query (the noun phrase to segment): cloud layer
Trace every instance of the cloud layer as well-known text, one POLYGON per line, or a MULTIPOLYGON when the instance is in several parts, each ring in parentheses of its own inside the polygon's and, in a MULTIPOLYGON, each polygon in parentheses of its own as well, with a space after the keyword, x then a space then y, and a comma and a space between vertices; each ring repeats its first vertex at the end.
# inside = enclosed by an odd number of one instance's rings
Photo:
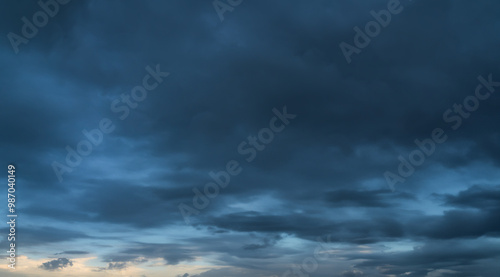
POLYGON ((73 1, 58 5, 59 11, 26 43, 20 43, 16 54, 7 34, 23 35, 23 16, 32 21, 34 13, 44 9, 35 1, 8 2, 0 9, 4 42, 0 45, 1 81, 4 89, 0 121, 5 131, 0 136, 0 147, 6 164, 15 163, 18 183, 19 245, 35 266, 5 276, 82 273, 82 277, 117 273, 138 276, 279 276, 301 272, 317 276, 496 276, 500 244, 500 173, 499 89, 500 71, 497 2, 417 1, 381 1, 367 3, 319 1, 222 1, 216 9, 212 1, 182 1, 174 3, 159 1, 73 1), (355 45, 357 33, 393 2, 402 8, 376 36, 348 63, 339 45, 343 42, 355 45), (391 190, 383 173, 400 174, 401 157, 410 163, 413 151, 421 149, 415 142, 432 138, 437 127, 448 136, 425 160, 391 190), (242 172, 230 176, 227 186, 220 186, 211 173, 225 172, 229 161, 237 161, 242 172), (102 135, 102 143, 97 144, 85 133, 102 129, 102 119, 108 119, 114 130, 102 135), (284 107, 297 117, 288 122, 271 120, 284 107), (77 166, 68 164, 69 147, 81 156, 77 166), (490 95, 470 110, 476 91, 490 95), (61 182, 51 165, 56 162, 66 167, 61 182), (188 225, 179 209, 180 203, 191 207, 188 225), (206 185, 212 181, 219 191, 214 198, 207 195, 206 185), (160 83, 148 68, 170 73, 160 83), (156 79, 158 86, 142 95, 138 86, 146 87, 156 79), (82 154, 82 141, 88 141, 93 150, 87 156, 82 154), (283 130, 265 133, 283 123, 283 130))

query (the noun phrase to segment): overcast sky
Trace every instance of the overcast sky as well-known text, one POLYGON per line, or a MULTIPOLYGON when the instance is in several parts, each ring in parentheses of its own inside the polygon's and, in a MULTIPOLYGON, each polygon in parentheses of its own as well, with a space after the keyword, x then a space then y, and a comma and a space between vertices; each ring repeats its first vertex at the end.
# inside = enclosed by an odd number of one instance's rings
MULTIPOLYGON (((498 276, 500 249, 500 26, 498 1, 433 1, 427 0, 333 1, 195 0, 173 1, 42 1, 3 1, 0 10, 0 27, 4 38, 0 45, 1 123, 0 148, 5 177, 8 163, 16 165, 17 267, 9 270, 7 258, 0 269, 1 276, 51 276, 284 277, 288 276, 347 277, 373 276, 378 277, 491 277, 498 276)), ((1 226, 0 251, 8 250, 8 224, 1 226)), ((7 221, 7 200, 3 195, 0 210, 7 221)))

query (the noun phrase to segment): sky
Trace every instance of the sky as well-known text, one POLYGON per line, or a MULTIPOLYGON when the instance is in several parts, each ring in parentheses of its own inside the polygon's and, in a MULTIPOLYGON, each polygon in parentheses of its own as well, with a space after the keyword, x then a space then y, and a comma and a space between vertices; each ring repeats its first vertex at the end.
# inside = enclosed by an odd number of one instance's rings
POLYGON ((406 0, 348 1, 260 1, 238 0, 132 1, 2 0, 1 7, 0 82, 2 86, 0 150, 5 181, 8 177, 8 164, 15 167, 15 212, 8 211, 8 186, 2 187, 0 209, 6 223, 15 215, 15 266, 10 259, 9 223, 0 225, 1 277, 49 276, 288 277, 294 276, 341 277, 494 277, 500 270, 500 82, 500 24, 497 1, 406 0))

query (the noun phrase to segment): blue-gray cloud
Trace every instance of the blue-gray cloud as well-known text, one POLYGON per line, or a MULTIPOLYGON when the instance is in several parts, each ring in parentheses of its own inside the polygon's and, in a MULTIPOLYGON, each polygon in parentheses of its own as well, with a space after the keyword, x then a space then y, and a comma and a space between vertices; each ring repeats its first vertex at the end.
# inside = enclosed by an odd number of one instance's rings
MULTIPOLYGON (((29 18, 40 9, 37 1, 8 2, 0 10, 0 29, 5 36, 0 46, 2 97, 0 148, 6 163, 15 162, 18 184, 19 240, 28 254, 40 255, 41 247, 51 247, 47 255, 96 255, 102 263, 99 271, 118 270, 158 258, 171 266, 206 258, 213 265, 228 267, 195 275, 188 271, 183 276, 249 276, 282 274, 288 264, 298 263, 312 255, 318 237, 330 235, 329 246, 343 246, 338 265, 319 264, 317 276, 396 276, 410 272, 416 276, 495 276, 500 207, 497 167, 500 163, 499 99, 496 91, 472 113, 462 118, 460 128, 453 130, 442 114, 474 93, 479 83, 477 76, 491 77, 495 91, 500 80, 497 2, 417 1, 400 0, 404 9, 348 64, 338 44, 354 41, 355 28, 374 20, 372 13, 387 8, 388 0, 367 3, 315 1, 245 1, 221 20, 210 1, 144 2, 69 1, 27 44, 21 44, 16 55, 7 37, 8 32, 22 33, 24 15, 29 18), (393 193, 387 188, 384 171, 398 169, 398 156, 407 157, 436 127, 445 129, 449 140, 436 146, 435 152, 393 193), (201 189, 212 180, 208 172, 224 170, 227 161, 238 160, 243 169, 200 214, 192 216, 192 226, 186 226, 177 206, 182 202, 193 206, 193 188, 201 189), (65 162, 68 146, 75 148, 86 137, 82 131, 98 128, 101 118, 110 118, 116 127, 99 145, 59 182, 51 167, 52 161, 65 162), (158 65, 172 74, 122 121, 110 104, 142 82, 146 66, 158 65), (285 107, 297 117, 248 163, 237 147, 270 123, 273 108, 285 107), (87 249, 90 241, 114 247, 87 249), (372 253, 359 252, 367 246, 372 253)), ((52 270, 72 265, 62 258, 45 263, 42 268, 52 270)), ((483 83, 482 93, 490 91, 483 83)))

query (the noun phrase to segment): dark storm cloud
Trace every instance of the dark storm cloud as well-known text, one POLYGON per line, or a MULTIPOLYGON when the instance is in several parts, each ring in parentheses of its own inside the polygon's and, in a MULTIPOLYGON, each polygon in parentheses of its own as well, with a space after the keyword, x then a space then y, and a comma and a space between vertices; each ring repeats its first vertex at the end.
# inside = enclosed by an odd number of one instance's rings
MULTIPOLYGON (((402 253, 366 255, 359 255, 350 258, 362 259, 366 258, 368 260, 358 264, 359 268, 379 267, 382 272, 387 275, 393 274, 397 275, 409 272, 417 276, 425 276, 425 274, 438 269, 459 269, 456 276, 469 276, 474 273, 466 269, 465 265, 472 265, 477 264, 484 260, 498 257, 498 243, 493 243, 482 240, 469 241, 471 240, 457 240, 455 241, 430 241, 424 245, 402 253), (421 265, 427 265, 423 268, 421 265)), ((489 274, 487 269, 484 274, 489 274)), ((494 275, 484 275, 488 277, 494 275)))
POLYGON ((398 198, 406 200, 414 200, 414 198, 411 194, 398 192, 399 193, 391 193, 386 190, 368 191, 362 191, 348 190, 344 189, 328 192, 326 195, 326 200, 335 206, 349 206, 372 207, 378 207, 383 208, 388 207, 393 205, 390 202, 390 201, 398 198))
POLYGON ((147 258, 160 258, 164 259, 165 263, 169 265, 175 265, 183 261, 185 262, 194 260, 196 254, 191 247, 177 244, 162 244, 146 243, 142 243, 130 248, 125 250, 120 253, 120 255, 113 256, 109 256, 105 257, 104 261, 108 262, 116 262, 143 261, 140 257, 147 258))
POLYGON ((474 208, 483 210, 494 209, 500 209, 500 186, 481 186, 475 185, 465 190, 460 192, 456 195, 442 195, 443 201, 444 199, 446 205, 451 206, 462 208, 474 208))
MULTIPOLYGON (((50 243, 62 242, 86 238, 90 238, 90 236, 82 232, 75 231, 61 228, 47 227, 30 226, 29 228, 18 228, 18 235, 23 237, 23 245, 32 246, 36 245, 40 245, 50 243)), ((8 233, 8 228, 3 228, 3 233, 8 233)), ((6 242, 6 240, 3 241, 6 242)))
POLYGON ((279 244, 287 237, 285 235, 265 234, 260 233, 238 234, 232 233, 208 236, 187 240, 186 243, 191 243, 196 246, 196 252, 201 254, 206 253, 216 252, 220 255, 218 260, 223 264, 228 266, 235 265, 239 267, 253 269, 262 267, 272 265, 274 259, 278 259, 287 255, 292 255, 298 252, 285 247, 279 244), (251 260, 260 260, 259 266, 251 263, 251 260))
MULTIPOLYGON (((321 13, 314 19, 303 16, 292 16, 296 11, 283 15, 279 25, 268 24, 277 16, 273 12, 279 6, 267 4, 266 13, 269 17, 256 26, 243 25, 242 19, 250 16, 256 7, 249 5, 238 8, 239 17, 234 17, 232 23, 216 26, 202 24, 205 17, 195 17, 184 32, 177 29, 152 27, 139 17, 136 32, 124 34, 114 31, 124 27, 118 24, 121 18, 105 17, 100 29, 78 17, 74 19, 97 31, 93 36, 107 43, 101 50, 102 55, 110 48, 120 51, 140 51, 148 62, 154 56, 169 56, 173 53, 183 53, 189 49, 181 49, 179 43, 170 42, 164 52, 157 46, 149 44, 151 34, 158 31, 184 40, 191 29, 203 35, 191 39, 208 44, 203 51, 192 51, 185 62, 174 58, 174 63, 179 66, 183 63, 194 63, 196 70, 190 74, 182 72, 187 65, 181 66, 170 86, 173 90, 166 90, 154 102, 147 105, 149 112, 141 119, 132 119, 118 131, 120 135, 128 137, 157 134, 160 124, 168 130, 169 142, 151 146, 163 153, 175 151, 189 155, 192 166, 205 166, 224 159, 235 151, 225 143, 233 137, 235 144, 247 134, 233 133, 238 129, 250 132, 273 104, 287 103, 302 115, 300 125, 301 130, 307 130, 309 137, 293 137, 293 145, 278 144, 276 152, 285 158, 265 163, 269 158, 265 156, 254 166, 286 163, 286 153, 292 153, 291 148, 296 145, 309 145, 313 137, 324 145, 336 145, 347 151, 352 151, 354 145, 364 140, 375 142, 388 137, 404 145, 411 145, 414 138, 427 135, 440 120, 440 115, 449 104, 448 97, 434 97, 433 88, 443 93, 452 93, 453 89, 441 90, 443 85, 420 90, 425 94, 397 94, 402 88, 388 86, 404 72, 377 70, 377 67, 388 68, 397 61, 375 62, 370 67, 348 66, 342 63, 334 44, 339 27, 325 28, 322 32, 318 27, 329 21, 340 21, 327 13, 321 13), (243 39, 239 51, 232 48, 239 40, 228 38, 222 40, 223 32, 230 32, 239 28, 249 36, 243 39), (267 32, 262 34, 274 48, 265 48, 257 43, 256 30, 265 25, 267 32), (343 81, 341 71, 360 67, 359 73, 343 81), (246 74, 235 71, 230 77, 226 71, 241 64, 245 65, 246 74), (221 83, 223 87, 208 93, 196 84, 212 87, 215 83, 221 83), (260 70, 263 78, 257 83, 246 77, 260 70), (145 41, 152 49, 146 53, 133 41, 145 41), (369 122, 362 120, 362 114, 377 114, 369 122), (246 57, 250 46, 256 58, 253 62, 246 57), (137 128, 139 120, 149 122, 149 127, 137 128), (228 96, 224 91, 234 91, 235 84, 243 88, 228 96), (246 104, 242 106, 225 105, 226 101, 246 104), (273 33, 283 33, 280 38, 270 38, 273 33), (212 69, 210 76, 201 74, 208 68, 212 69), (428 103, 425 111, 419 108, 423 102, 428 103), (405 109, 398 108, 397 102, 405 103, 405 109), (302 75, 291 82, 289 76, 302 75), (336 93, 355 90, 356 94, 336 93), (201 126, 212 126, 200 133, 201 126), (307 97, 300 88, 308 89, 307 97), (187 76, 199 82, 193 84, 187 76), (380 77, 379 83, 369 83, 380 77), (280 54, 272 49, 283 49, 280 54), (208 142, 212 147, 201 147, 208 142), (211 76, 221 78, 225 81, 219 81, 211 76), (258 92, 260 97, 250 97, 258 92), (226 51, 218 51, 217 45, 226 51), (382 72, 388 72, 387 76, 381 76, 382 72), (218 101, 223 97, 230 97, 223 101, 218 101), (292 42, 284 45, 283 40, 292 42), (352 109, 342 109, 342 105, 352 109), (264 59, 273 56, 272 60, 264 59)), ((407 40, 446 33, 438 28, 424 32, 404 24, 391 24, 386 31, 398 33, 405 28, 415 32, 411 37, 406 36, 401 49, 417 49, 421 43, 412 43, 407 40)), ((92 63, 78 67, 89 72, 78 72, 79 79, 86 78, 84 83, 102 86, 97 76, 109 81, 116 77, 110 76, 108 69, 95 70, 92 63)), ((160 8, 163 4, 133 5, 120 7, 121 16, 141 16, 147 11, 160 8)), ((402 55, 397 51, 386 50, 378 45, 393 46, 387 41, 393 37, 384 33, 377 38, 368 51, 395 56, 402 55)), ((213 15, 209 5, 195 5, 186 10, 191 14, 213 15)), ((425 7, 422 2, 408 8, 406 16, 398 18, 403 22, 410 22, 412 16, 425 7)), ((100 14, 107 4, 99 3, 94 11, 85 6, 69 13, 100 14)), ((180 3, 178 7, 164 7, 165 19, 173 21, 178 19, 174 11, 184 8, 180 3)), ((357 7, 351 11, 358 11, 357 21, 350 19, 350 24, 362 24, 369 13, 361 13, 366 7, 357 7)), ((117 67, 134 70, 126 76, 132 79, 144 67, 144 63, 117 67)), ((451 2, 444 2, 434 8, 433 13, 451 13, 451 2)), ((62 72, 72 73, 61 60, 51 66, 62 72)), ((339 8, 350 9, 354 6, 331 4, 329 11, 339 8)), ((413 75, 408 74, 409 82, 415 83, 421 79, 418 74, 413 75)), ((448 78, 436 81, 459 87, 448 78)), ((455 32, 452 26, 445 22, 437 25, 455 32)), ((108 60, 107 64, 132 62, 125 60, 108 60)), ((451 65, 444 63, 433 71, 448 69, 451 65)), ((423 61, 417 53, 404 57, 423 61)), ((446 44, 428 50, 438 53, 446 44)), ((349 24, 345 28, 346 37, 352 35, 349 24)), ((127 83, 115 81, 116 86, 125 88, 127 83)), ((79 60, 84 53, 76 52, 73 58, 79 60)), ((158 136, 158 142, 164 141, 162 136, 158 136)), ((359 64, 368 62, 360 58, 359 64)), ((72 37, 76 42, 83 38, 72 37)), ((75 26, 73 32, 81 30, 75 26)), ((471 74, 471 85, 475 76, 471 74)))
POLYGON ((456 210, 447 211, 441 216, 428 216, 420 218, 409 224, 408 228, 413 229, 413 235, 422 236, 439 239, 450 239, 466 237, 472 237, 491 236, 496 237, 500 236, 500 224, 496 219, 500 214, 500 210, 496 210, 491 212, 483 211, 485 212, 456 210))
POLYGON ((404 234, 404 226, 396 220, 382 216, 376 218, 361 220, 353 220, 338 222, 325 218, 316 218, 309 216, 293 214, 287 214, 276 216, 264 215, 254 212, 241 213, 229 214, 222 217, 208 219, 207 222, 219 228, 242 232, 284 233, 292 234, 302 238, 314 241, 321 235, 328 234, 332 235, 332 241, 341 242, 347 242, 363 244, 377 242, 384 239, 401 238, 404 234))
MULTIPOLYGON (((473 184, 498 184, 495 173, 478 171, 477 167, 500 164, 499 99, 496 91, 454 132, 442 118, 444 112, 474 93, 480 75, 500 80, 497 2, 401 1, 404 10, 348 64, 338 46, 341 41, 352 43, 355 34, 353 28, 374 20, 369 11, 386 8, 388 0, 362 2, 245 1, 220 21, 210 1, 161 2, 71 1, 15 55, 7 38, 1 46, 3 101, 0 122, 5 131, 0 137, 2 156, 18 166, 23 215, 31 218, 81 224, 93 223, 126 225, 137 232, 157 228, 175 228, 184 222, 176 206, 180 203, 192 204, 193 188, 202 188, 210 179, 208 172, 223 170, 227 160, 241 160, 243 170, 194 220, 183 243, 141 243, 101 258, 109 264, 101 270, 118 270, 141 259, 161 258, 170 266, 215 253, 220 264, 248 269, 252 265, 266 275, 276 259, 297 255, 306 250, 283 246, 287 236, 310 241, 329 233, 333 243, 356 245, 404 241, 420 242, 425 246, 399 255, 379 252, 374 256, 351 256, 352 260, 366 258, 359 266, 366 276, 378 267, 384 269, 380 276, 410 272, 422 276, 443 267, 460 273, 444 272, 440 275, 495 276, 487 269, 476 268, 496 256, 483 240, 499 238, 499 186, 473 184), (396 193, 388 192, 382 173, 397 167, 397 157, 417 149, 413 140, 427 138, 436 126, 445 129, 449 138, 396 193), (95 128, 102 117, 111 118, 117 128, 59 184, 49 164, 66 159, 65 145, 74 146, 84 138, 81 130, 95 128), (158 64, 172 75, 123 121, 110 109, 110 102, 141 82, 145 66, 158 64), (298 117, 248 164, 237 150, 239 144, 268 124, 273 109, 285 106, 298 117)), ((93 237, 83 232, 68 231, 56 226, 19 229, 25 245, 40 245, 93 237)), ((18 32, 22 26, 21 16, 30 16, 39 9, 36 1, 13 1, 0 10, 1 33, 18 32)), ((230 268, 210 270, 197 276, 255 276, 255 272, 243 273, 230 268)), ((335 275, 354 276, 362 274, 356 269, 336 271, 335 275)), ((58 254, 78 255, 87 253, 69 250, 58 254)), ((60 260, 53 260, 46 266, 58 268, 60 260)))
POLYGON ((66 258, 59 258, 57 259, 53 260, 44 263, 39 267, 45 270, 52 271, 62 269, 66 267, 70 267, 73 266, 73 262, 70 260, 66 258))
POLYGON ((243 249, 248 250, 253 250, 265 248, 275 245, 282 237, 278 235, 275 236, 271 238, 264 238, 262 242, 263 243, 258 243, 246 244, 243 248, 243 249))
MULTIPOLYGON (((485 236, 498 237, 500 233, 500 226, 495 218, 500 214, 499 203, 494 195, 496 188, 492 188, 485 193, 477 187, 473 187, 465 191, 460 192, 455 196, 447 194, 448 204, 450 200, 461 199, 467 199, 471 203, 480 203, 484 206, 490 207, 494 204, 494 209, 475 211, 457 209, 447 210, 441 215, 417 215, 404 212, 397 214, 400 219, 389 218, 388 214, 395 214, 386 209, 377 212, 373 210, 368 213, 373 217, 362 220, 333 220, 326 217, 319 219, 297 214, 285 214, 278 216, 263 215, 255 212, 229 214, 222 217, 208 219, 206 222, 220 228, 242 232, 291 233, 303 238, 314 240, 316 236, 326 233, 332 234, 335 240, 342 242, 348 242, 364 244, 406 237, 423 237, 433 239, 442 239, 477 238, 485 236), (465 218, 469 224, 464 224, 465 218)), ((362 201, 367 199, 363 193, 343 192, 339 192, 346 195, 340 198, 339 205, 347 202, 347 206, 352 206, 353 195, 360 196, 354 206, 361 206, 362 201)), ((392 207, 388 202, 375 202, 377 193, 382 194, 388 193, 380 191, 375 193, 365 206, 373 207, 374 203, 383 208, 392 207)), ((413 199, 413 197, 400 193, 404 199, 413 199)))

